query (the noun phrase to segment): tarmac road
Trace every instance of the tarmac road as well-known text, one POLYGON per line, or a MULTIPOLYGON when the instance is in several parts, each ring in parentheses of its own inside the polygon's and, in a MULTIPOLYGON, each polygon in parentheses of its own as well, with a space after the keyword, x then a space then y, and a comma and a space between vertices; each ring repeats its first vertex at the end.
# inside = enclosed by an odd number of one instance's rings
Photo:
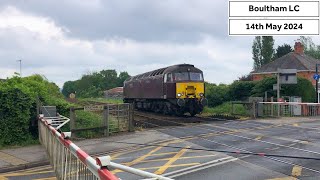
MULTIPOLYGON (((151 172, 182 180, 189 179, 208 179, 212 180, 228 179, 245 180, 268 179, 280 180, 293 179, 320 179, 320 160, 311 160, 275 157, 222 153, 210 151, 200 151, 194 149, 210 149, 228 151, 236 151, 250 153, 262 153, 291 156, 302 156, 320 158, 320 121, 315 119, 303 120, 295 120, 286 119, 285 122, 279 119, 268 121, 249 120, 245 121, 216 121, 205 124, 199 124, 159 129, 157 131, 166 135, 167 139, 156 143, 160 146, 137 147, 137 146, 122 151, 114 152, 111 155, 114 162, 123 164, 151 172)), ((49 166, 43 166, 41 167, 15 172, 0 174, 0 180, 5 179, 54 179, 52 171, 49 166)), ((138 179, 140 178, 118 170, 112 170, 117 176, 123 179, 138 179)))

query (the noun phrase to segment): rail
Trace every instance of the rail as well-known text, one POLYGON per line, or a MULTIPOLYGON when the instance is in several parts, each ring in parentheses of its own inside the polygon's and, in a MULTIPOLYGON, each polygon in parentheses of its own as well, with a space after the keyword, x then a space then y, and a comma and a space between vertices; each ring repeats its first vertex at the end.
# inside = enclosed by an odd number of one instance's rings
POLYGON ((259 102, 258 108, 260 108, 262 112, 262 115, 260 112, 260 116, 290 116, 304 116, 309 117, 316 116, 320 116, 320 103, 310 103, 290 102, 259 102))

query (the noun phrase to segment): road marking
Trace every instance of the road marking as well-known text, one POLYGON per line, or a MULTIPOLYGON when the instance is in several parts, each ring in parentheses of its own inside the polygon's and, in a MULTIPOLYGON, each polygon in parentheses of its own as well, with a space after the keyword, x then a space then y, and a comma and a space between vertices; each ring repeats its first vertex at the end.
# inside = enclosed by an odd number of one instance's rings
MULTIPOLYGON (((302 151, 315 154, 320 154, 320 152, 313 151, 304 149, 297 148, 295 147, 291 147, 295 145, 294 143, 289 145, 288 146, 276 143, 273 143, 268 141, 260 140, 255 140, 257 141, 269 144, 276 145, 281 147, 285 147, 302 151)), ((284 140, 288 141, 297 143, 301 143, 300 141, 298 142, 294 142, 298 140, 295 140, 291 139, 291 141, 288 139, 290 138, 285 138, 270 136, 264 136, 266 137, 270 137, 276 139, 284 140)), ((254 139, 245 136, 237 135, 233 134, 232 136, 234 136, 246 139, 254 139)), ((262 135, 264 134, 252 132, 248 132, 242 131, 249 134, 262 135)), ((219 127, 215 125, 207 124, 207 126, 219 127)), ((211 131, 213 131, 212 130, 205 128, 198 127, 196 128, 205 129, 211 131)), ((232 128, 222 127, 219 128, 222 128, 232 130, 233 130, 232 128)), ((313 143, 308 143, 309 145, 313 145, 315 144, 313 143)), ((320 147, 319 146, 319 145, 314 145, 316 146, 320 147)), ((304 141, 303 143, 305 143, 304 141)))
MULTIPOLYGON (((161 144, 157 147, 152 150, 148 153, 130 162, 124 163, 123 164, 127 166, 131 166, 136 164, 142 161, 147 157, 151 155, 159 150, 165 146, 172 143, 181 142, 181 140, 174 140, 172 141, 171 141, 164 143, 161 144)), ((117 169, 111 172, 115 174, 122 171, 117 169)))
MULTIPOLYGON (((186 164, 180 164, 174 165, 170 165, 169 168, 178 167, 193 166, 200 165, 200 163, 188 163, 186 164)), ((154 167, 142 168, 137 168, 135 169, 143 170, 158 169, 162 167, 163 166, 156 166, 158 167, 154 167)), ((122 172, 124 171, 121 170, 117 171, 118 174, 118 172, 122 172)))
POLYGON ((52 173, 55 171, 49 170, 51 171, 46 171, 34 172, 26 173, 22 172, 16 173, 9 173, 2 175, 4 174, 0 174, 4 177, 8 177, 21 176, 25 176, 29 175, 40 174, 52 173))
POLYGON ((296 177, 301 176, 302 168, 302 167, 295 165, 292 169, 292 176, 296 177))
POLYGON ((293 126, 298 127, 300 125, 298 123, 294 123, 293 126))
MULTIPOLYGON (((189 164, 184 164, 170 165, 169 168, 175 167, 179 167, 190 166, 200 165, 200 163, 187 163, 189 164)), ((141 168, 137 168, 141 170, 158 169, 162 167, 163 166, 157 166, 159 167, 155 167, 141 168)))
POLYGON ((57 180, 57 178, 55 177, 47 177, 49 178, 45 178, 33 179, 34 180, 57 180))
POLYGON ((256 140, 260 140, 263 136, 258 136, 254 139, 256 140))
POLYGON ((168 152, 164 153, 158 153, 150 155, 151 156, 159 156, 172 154, 176 154, 178 152, 168 152))
POLYGON ((278 178, 266 179, 269 180, 296 180, 298 179, 293 177, 287 176, 289 177, 278 178))
POLYGON ((171 172, 162 175, 166 177, 173 178, 178 177, 184 175, 198 171, 212 167, 220 165, 237 160, 238 160, 238 158, 234 158, 230 156, 224 158, 218 159, 194 166, 186 168, 171 172))
MULTIPOLYGON (((215 155, 204 155, 202 156, 193 156, 181 157, 178 159, 186 159, 197 158, 212 157, 217 156, 215 155)), ((165 161, 166 160, 167 161, 171 159, 172 158, 164 158, 162 159, 145 160, 140 162, 150 162, 165 161)))
POLYGON ((2 160, 6 162, 11 164, 12 165, 16 165, 25 164, 28 162, 16 157, 0 151, 0 160, 2 160))
POLYGON ((9 180, 3 176, 0 176, 0 180, 9 180))
POLYGON ((155 174, 163 174, 169 167, 171 165, 176 161, 185 153, 189 150, 188 149, 184 149, 186 148, 190 148, 190 146, 186 146, 185 148, 179 151, 174 157, 170 158, 170 160, 164 165, 156 171, 155 170, 155 174))

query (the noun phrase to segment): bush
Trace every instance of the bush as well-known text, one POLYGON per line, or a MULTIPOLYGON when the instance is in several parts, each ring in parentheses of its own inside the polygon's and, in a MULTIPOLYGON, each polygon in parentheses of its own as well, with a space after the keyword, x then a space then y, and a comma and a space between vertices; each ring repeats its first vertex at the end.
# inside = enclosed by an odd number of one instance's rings
POLYGON ((252 90, 256 83, 257 82, 251 81, 234 81, 229 87, 229 96, 230 100, 235 101, 244 101, 248 99, 249 96, 250 98, 251 92, 252 90))
POLYGON ((30 132, 29 134, 29 129, 31 113, 31 109, 33 102, 31 94, 28 90, 23 88, 2 86, 0 89, 0 146, 15 144, 18 144, 27 141, 32 138, 30 132))
POLYGON ((221 84, 217 86, 218 85, 207 83, 206 83, 205 87, 206 87, 205 91, 206 95, 206 97, 208 100, 208 106, 213 107, 221 104, 226 101, 229 101, 228 90, 228 85, 221 84))
POLYGON ((39 75, 35 75, 31 76, 22 78, 18 77, 14 77, 3 82, 0 82, 0 146, 13 145, 18 145, 27 142, 31 142, 37 138, 38 132, 36 126, 32 126, 31 123, 32 121, 36 121, 37 116, 36 111, 36 99, 39 98, 43 103, 43 105, 50 105, 57 106, 59 112, 64 115, 68 115, 70 104, 65 101, 62 95, 59 90, 59 87, 54 84, 49 82, 43 77, 39 75))
MULTIPOLYGON (((304 78, 298 77, 297 84, 283 85, 281 85, 281 89, 280 94, 282 96, 299 96, 301 97, 303 102, 313 102, 315 99, 315 90, 311 82, 308 80, 304 78)), ((265 90, 266 91, 268 91, 268 97, 272 96, 276 97, 276 91, 273 90, 273 84, 277 83, 276 77, 268 77, 258 82, 254 87, 252 91, 252 96, 257 96, 264 97, 265 90)))
MULTIPOLYGON (((232 106, 231 102, 226 102, 218 106, 214 107, 205 107, 203 113, 206 114, 214 114, 227 115, 231 115, 232 107, 232 106)), ((247 116, 248 114, 245 107, 243 105, 239 104, 235 104, 234 107, 235 113, 238 115, 247 116)))

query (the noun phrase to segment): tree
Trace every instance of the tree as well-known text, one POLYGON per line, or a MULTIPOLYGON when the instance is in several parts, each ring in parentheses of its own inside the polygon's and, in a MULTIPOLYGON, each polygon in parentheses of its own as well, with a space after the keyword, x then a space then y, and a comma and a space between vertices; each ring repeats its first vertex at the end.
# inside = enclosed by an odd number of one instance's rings
POLYGON ((273 60, 274 54, 274 50, 273 45, 274 47, 274 41, 273 36, 262 36, 262 46, 261 51, 262 61, 261 65, 263 65, 267 64, 273 60))
POLYGON ((76 83, 72 81, 69 81, 65 82, 63 86, 62 93, 65 97, 67 97, 70 95, 68 94, 75 93, 76 89, 75 84, 76 83))
POLYGON ((304 47, 304 53, 314 58, 319 59, 320 59, 320 47, 319 45, 315 45, 311 37, 305 36, 300 36, 300 40, 304 47))
POLYGON ((282 44, 284 45, 278 46, 278 48, 276 50, 276 58, 279 58, 293 51, 292 47, 291 46, 287 44, 282 44))
POLYGON ((256 83, 255 81, 235 81, 229 86, 229 90, 228 95, 230 99, 230 100, 237 101, 244 101, 248 99, 249 96, 250 98, 251 92, 256 83))
POLYGON ((118 81, 117 85, 122 87, 125 80, 131 76, 126 72, 124 71, 125 72, 120 72, 120 73, 118 77, 118 81))
MULTIPOLYGON (((301 97, 303 102, 313 102, 315 97, 315 90, 312 84, 309 80, 304 78, 298 77, 298 81, 297 84, 292 84, 284 85, 286 84, 281 85, 281 96, 299 96, 301 97)), ((271 77, 268 77, 256 83, 252 90, 251 95, 252 96, 254 96, 259 97, 257 96, 263 97, 265 92, 268 91, 269 96, 273 96, 276 97, 276 91, 273 91, 273 84, 277 84, 277 80, 275 76, 271 77)))
POLYGON ((254 63, 254 70, 255 70, 261 67, 262 59, 261 51, 262 47, 261 40, 261 36, 256 36, 253 42, 252 48, 252 52, 254 63))
POLYGON ((64 96, 68 97, 69 93, 76 92, 77 97, 85 98, 94 97, 98 97, 102 95, 103 91, 114 88, 119 86, 123 86, 123 82, 130 76, 127 72, 120 72, 119 77, 118 75, 116 71, 117 70, 112 70, 108 69, 110 70, 103 70, 99 72, 91 72, 86 74, 81 77, 81 79, 74 81, 68 81, 64 84, 62 92, 63 92, 64 96))
POLYGON ((253 58, 254 62, 254 70, 258 69, 262 66, 272 61, 275 55, 274 56, 274 51, 273 47, 274 45, 274 41, 273 36, 256 36, 253 42, 252 49, 253 58))

